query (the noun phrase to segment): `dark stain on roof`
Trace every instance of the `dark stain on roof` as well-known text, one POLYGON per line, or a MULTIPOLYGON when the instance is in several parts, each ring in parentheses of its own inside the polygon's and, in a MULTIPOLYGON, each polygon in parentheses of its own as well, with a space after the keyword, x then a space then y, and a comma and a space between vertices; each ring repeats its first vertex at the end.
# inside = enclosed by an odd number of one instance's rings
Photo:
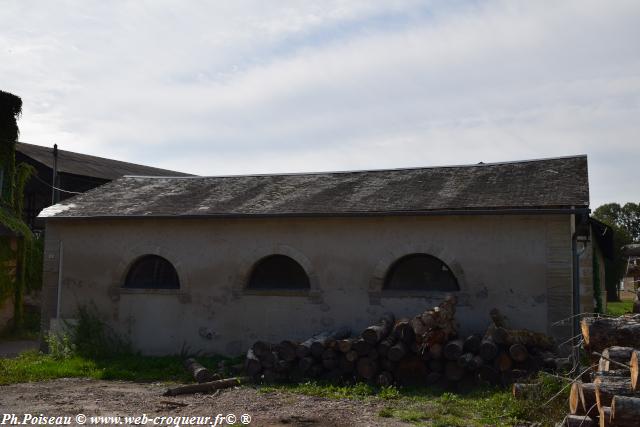
POLYGON ((49 218, 90 217, 167 217, 323 215, 356 215, 418 213, 440 211, 580 208, 589 206, 588 172, 586 155, 548 159, 476 165, 346 172, 180 178, 127 176, 43 210, 40 216, 49 218))
MULTIPOLYGON (((193 176, 184 173, 115 160, 99 157, 63 150, 58 150, 58 172, 110 180, 116 179, 126 175, 172 176, 193 176)), ((24 143, 16 143, 16 150, 26 156, 44 165, 49 168, 53 168, 53 148, 24 143)))

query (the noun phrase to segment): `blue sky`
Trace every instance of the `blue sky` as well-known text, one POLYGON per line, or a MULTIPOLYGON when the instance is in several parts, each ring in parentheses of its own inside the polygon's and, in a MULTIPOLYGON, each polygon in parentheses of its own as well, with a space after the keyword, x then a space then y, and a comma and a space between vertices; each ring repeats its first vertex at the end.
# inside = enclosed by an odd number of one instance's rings
POLYGON ((54 1, 3 1, 0 10, 0 87, 24 98, 24 114, 20 121, 22 141, 43 145, 58 143, 61 148, 204 175, 408 167, 500 161, 580 154, 589 154, 592 207, 608 201, 638 201, 637 168, 640 156, 640 2, 634 1, 358 1, 220 1, 54 1))

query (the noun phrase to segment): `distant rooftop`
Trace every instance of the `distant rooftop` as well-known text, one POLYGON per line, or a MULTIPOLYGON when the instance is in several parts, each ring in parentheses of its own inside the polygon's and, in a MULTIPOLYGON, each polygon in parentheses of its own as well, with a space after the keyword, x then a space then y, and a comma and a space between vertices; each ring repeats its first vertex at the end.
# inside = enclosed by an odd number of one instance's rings
POLYGON ((149 177, 127 176, 48 208, 41 212, 40 217, 51 218, 97 217, 101 218, 132 217, 238 217, 269 216, 416 214, 441 211, 549 209, 589 207, 587 156, 581 156, 472 165, 361 171, 207 177, 149 177))
MULTIPOLYGON (((191 176, 184 173, 115 160, 58 149, 58 172, 110 180, 116 179, 126 175, 176 176, 191 176)), ((19 142, 16 145, 16 151, 50 168, 53 168, 53 148, 19 142)))

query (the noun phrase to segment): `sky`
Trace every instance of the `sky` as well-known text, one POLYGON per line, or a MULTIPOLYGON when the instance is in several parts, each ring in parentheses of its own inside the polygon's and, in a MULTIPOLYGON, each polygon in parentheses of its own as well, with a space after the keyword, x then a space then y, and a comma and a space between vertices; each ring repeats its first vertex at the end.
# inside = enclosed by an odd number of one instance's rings
POLYGON ((638 0, 434 1, 395 0, 251 1, 112 1, 92 0, 62 1, 0 0, 0 88, 23 98, 23 114, 19 121, 21 141, 111 158, 202 175, 215 175, 394 168, 494 162, 588 154, 592 209, 606 202, 639 201, 640 123, 640 4, 638 0))

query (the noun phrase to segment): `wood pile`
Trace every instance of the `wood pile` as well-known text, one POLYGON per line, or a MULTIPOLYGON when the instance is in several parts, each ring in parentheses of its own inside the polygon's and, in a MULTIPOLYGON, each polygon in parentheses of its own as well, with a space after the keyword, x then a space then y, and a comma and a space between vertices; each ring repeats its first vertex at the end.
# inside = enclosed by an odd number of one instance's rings
POLYGON ((572 382, 569 400, 569 415, 565 418, 563 426, 592 426, 635 427, 640 426, 640 316, 626 315, 616 318, 586 318, 582 320, 581 325, 585 348, 589 353, 593 362, 591 370, 572 382))
POLYGON ((255 342, 246 354, 245 373, 258 381, 296 381, 311 379, 365 381, 383 386, 395 384, 436 384, 446 387, 464 387, 476 382, 496 384, 510 383, 543 368, 556 368, 559 360, 553 352, 555 343, 546 335, 525 330, 509 329, 503 316, 495 309, 490 313, 492 322, 484 334, 475 334, 465 337, 459 336, 455 316, 457 300, 455 296, 448 296, 439 305, 411 318, 396 319, 392 313, 384 314, 375 325, 368 326, 359 336, 351 336, 351 331, 344 329, 322 332, 302 342, 284 341, 279 343, 255 342))

